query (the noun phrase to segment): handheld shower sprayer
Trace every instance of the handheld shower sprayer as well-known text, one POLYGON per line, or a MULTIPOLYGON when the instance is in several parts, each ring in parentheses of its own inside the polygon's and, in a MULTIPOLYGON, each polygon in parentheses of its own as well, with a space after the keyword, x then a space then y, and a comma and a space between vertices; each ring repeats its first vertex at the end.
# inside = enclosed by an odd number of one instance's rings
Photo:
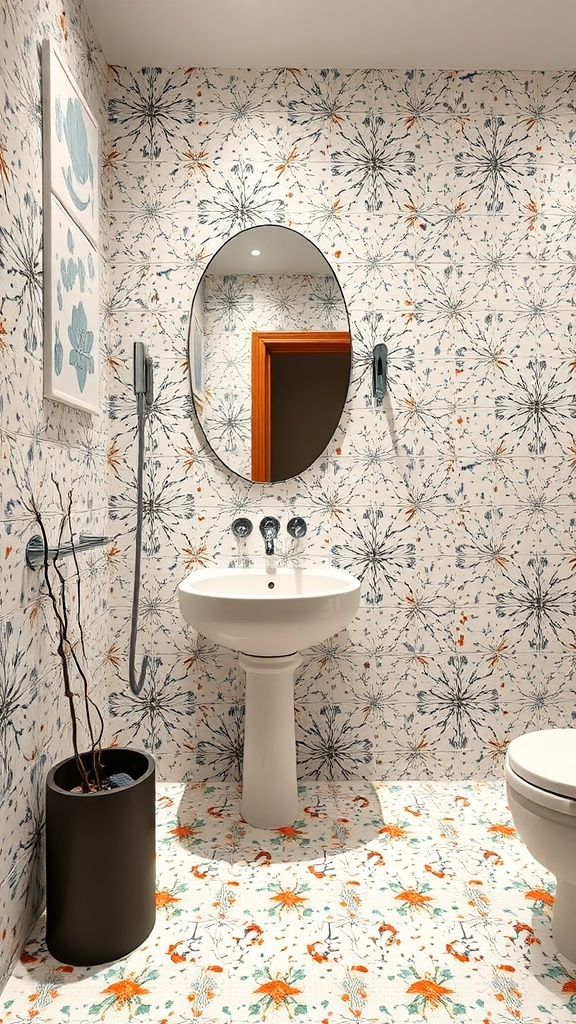
POLYGON ((133 383, 136 400, 138 452, 137 469, 137 510, 135 544, 135 560, 129 655, 129 682, 131 691, 137 696, 143 687, 149 662, 148 656, 144 655, 138 679, 136 679, 135 660, 141 575, 142 533, 143 515, 143 480, 145 437, 145 424, 153 403, 153 359, 147 355, 145 345, 140 342, 134 342, 133 383))
POLYGON ((144 406, 147 413, 153 402, 153 362, 151 357, 147 355, 145 344, 135 341, 134 346, 133 375, 133 386, 137 401, 137 412, 140 405, 144 406))

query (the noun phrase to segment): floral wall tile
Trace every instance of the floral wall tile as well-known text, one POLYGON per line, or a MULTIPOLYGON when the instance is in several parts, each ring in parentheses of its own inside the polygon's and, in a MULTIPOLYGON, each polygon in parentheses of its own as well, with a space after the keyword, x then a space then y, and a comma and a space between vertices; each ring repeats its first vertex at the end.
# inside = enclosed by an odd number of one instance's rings
MULTIPOLYGON (((78 533, 108 535, 108 499, 103 485, 108 428, 105 416, 97 417, 43 399, 42 371, 43 279, 42 254, 42 137, 40 47, 44 37, 53 40, 103 126, 108 71, 82 4, 39 4, 27 0, 16 8, 5 4, 0 14, 4 44, 0 65, 0 100, 3 111, 0 154, 0 405, 2 556, 0 560, 0 644, 3 682, 0 691, 0 792, 6 812, 0 827, 0 886, 3 896, 0 974, 4 980, 27 930, 43 904, 42 841, 44 806, 44 776, 51 765, 70 753, 67 715, 55 650, 54 628, 40 574, 24 566, 26 542, 38 531, 31 510, 32 500, 41 508, 50 540, 58 535, 59 503, 54 481, 74 496, 73 520, 78 533)), ((107 667, 102 655, 108 644, 106 559, 101 551, 80 561, 84 582, 83 611, 96 697, 106 692, 107 667)), ((99 275, 105 282, 105 265, 99 275)))
MULTIPOLYGON (((131 155, 122 170, 122 189, 136 173, 140 190, 180 177, 185 166, 194 167, 189 224, 173 222, 178 235, 162 242, 167 276, 158 304, 181 302, 174 262, 185 261, 187 238, 194 237, 198 251, 211 254, 229 234, 256 222, 288 223, 315 239, 339 275, 351 317, 354 355, 351 388, 340 425, 323 458, 298 478, 262 490, 253 501, 250 487, 221 474, 191 427, 189 480, 197 479, 194 514, 186 522, 186 541, 179 522, 169 526, 179 563, 261 558, 256 534, 240 553, 230 541, 229 526, 235 514, 281 513, 284 501, 310 521, 304 556, 329 557, 362 578, 362 616, 368 613, 362 642, 377 658, 357 687, 346 643, 331 645, 327 661, 306 651, 297 682, 301 770, 336 771, 313 746, 351 715, 357 693, 375 714, 382 691, 392 701, 406 771, 491 773, 491 737, 509 734, 495 678, 504 658, 514 651, 511 672, 520 686, 525 672, 518 660, 529 651, 560 656, 571 647, 572 612, 568 602, 573 393, 568 292, 558 271, 571 217, 552 169, 568 162, 569 82, 561 74, 341 71, 263 73, 199 71, 175 89, 176 113, 158 112, 161 149, 142 180, 141 156, 131 155), (373 344, 385 337, 389 347, 389 403, 383 412, 371 409, 370 357, 373 344), (540 211, 543 181, 550 190, 548 229, 540 211), (551 605, 541 612, 535 595, 542 584, 550 589, 551 605), (546 113, 534 124, 531 116, 544 94, 546 113), (195 100, 196 112, 187 123, 183 113, 187 100, 195 100), (560 480, 566 502, 549 497, 560 480), (458 712, 460 691, 467 693, 467 713, 458 712), (270 124, 266 141, 261 130, 264 111, 270 124), (551 263, 542 278, 541 254, 551 263)), ((370 756, 355 758, 355 772, 373 772, 374 752, 394 743, 387 722, 369 714, 362 726, 370 756)), ((144 72, 136 88, 150 96, 176 82, 175 72, 144 72)), ((125 75, 128 100, 136 112, 134 72, 115 72, 115 97, 125 75)), ((114 273, 119 281, 129 280, 135 261, 118 257, 114 273)), ((163 434, 162 454, 169 458, 171 434, 163 434)), ((166 532, 156 555, 168 553, 166 532)), ((123 192, 122 208, 130 209, 130 196, 123 192)))

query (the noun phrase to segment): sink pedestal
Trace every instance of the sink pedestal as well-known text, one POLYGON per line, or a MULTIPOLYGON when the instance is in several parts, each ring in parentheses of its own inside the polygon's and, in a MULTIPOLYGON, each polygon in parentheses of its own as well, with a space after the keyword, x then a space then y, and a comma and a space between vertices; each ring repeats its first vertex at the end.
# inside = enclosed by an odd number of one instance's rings
POLYGON ((256 827, 273 829, 291 825, 298 814, 294 709, 294 674, 301 661, 298 651, 320 643, 345 628, 357 613, 360 597, 360 581, 343 570, 322 564, 303 567, 284 567, 225 568, 213 567, 194 571, 178 585, 179 608, 184 618, 199 633, 215 643, 239 652, 239 662, 247 676, 243 773, 242 813, 245 820, 256 827))
POLYGON ((270 829, 291 825, 298 816, 298 807, 294 707, 294 675, 302 660, 298 653, 276 657, 262 657, 239 653, 239 663, 246 673, 245 725, 241 811, 243 819, 255 827, 270 829))

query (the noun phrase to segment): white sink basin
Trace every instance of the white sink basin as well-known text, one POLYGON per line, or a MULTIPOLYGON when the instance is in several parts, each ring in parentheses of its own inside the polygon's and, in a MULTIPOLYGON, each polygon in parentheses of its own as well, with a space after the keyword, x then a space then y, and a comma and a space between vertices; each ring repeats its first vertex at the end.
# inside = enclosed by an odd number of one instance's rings
POLYGON ((245 654, 263 657, 275 657, 294 653, 326 639, 347 626, 357 612, 360 596, 360 582, 347 572, 327 566, 312 566, 304 568, 278 568, 270 573, 264 568, 209 568, 192 572, 178 587, 179 606, 182 617, 201 634, 222 645, 245 654))

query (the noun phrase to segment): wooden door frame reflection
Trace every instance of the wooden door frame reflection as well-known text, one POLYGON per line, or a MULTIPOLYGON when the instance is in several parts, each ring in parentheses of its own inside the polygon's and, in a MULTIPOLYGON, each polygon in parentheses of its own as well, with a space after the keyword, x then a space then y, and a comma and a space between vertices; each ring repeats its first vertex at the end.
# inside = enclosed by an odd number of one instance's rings
POLYGON ((276 354, 314 354, 351 353, 351 337, 349 331, 311 332, 284 332, 258 331, 252 333, 252 362, 251 366, 252 378, 252 457, 251 476, 253 481, 268 482, 271 476, 271 358, 276 354))

